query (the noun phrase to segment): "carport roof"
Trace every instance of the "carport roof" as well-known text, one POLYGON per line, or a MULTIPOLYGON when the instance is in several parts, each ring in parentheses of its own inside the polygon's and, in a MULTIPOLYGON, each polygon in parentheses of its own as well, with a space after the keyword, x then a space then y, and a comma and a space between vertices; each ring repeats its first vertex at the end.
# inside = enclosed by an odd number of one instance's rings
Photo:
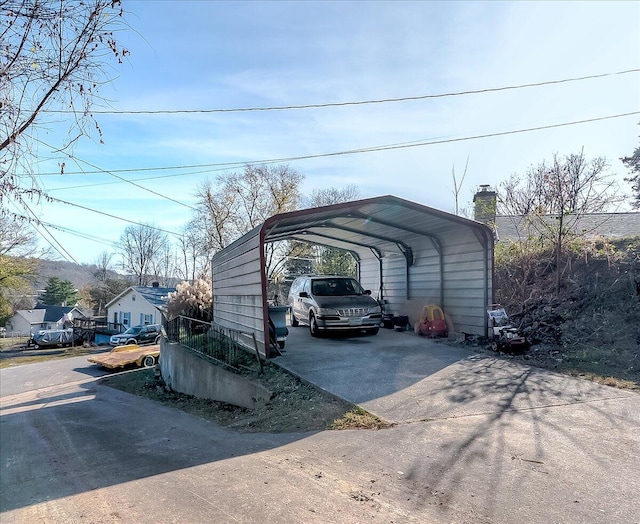
POLYGON ((483 245, 492 238, 492 231, 484 224, 393 196, 388 195, 373 198, 302 210, 276 215, 270 218, 262 225, 261 232, 264 242, 292 239, 346 249, 358 253, 373 250, 379 257, 391 253, 399 253, 409 257, 411 243, 416 235, 431 239, 438 249, 457 232, 471 228, 483 245))

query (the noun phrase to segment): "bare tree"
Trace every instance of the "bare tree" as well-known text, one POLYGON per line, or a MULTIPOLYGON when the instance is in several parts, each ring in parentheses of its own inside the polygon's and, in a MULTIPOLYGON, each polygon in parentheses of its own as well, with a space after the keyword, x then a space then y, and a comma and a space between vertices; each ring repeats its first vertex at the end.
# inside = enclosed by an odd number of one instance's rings
POLYGON ((99 282, 105 282, 108 278, 113 256, 113 254, 103 251, 97 256, 95 260, 96 270, 94 273, 94 275, 99 282))
POLYGON ((469 155, 466 161, 465 168, 463 174, 459 183, 458 183, 455 171, 455 164, 452 168, 452 176, 454 187, 453 194, 454 192, 455 206, 455 214, 458 215, 460 214, 459 209, 459 197, 462 185, 466 177, 468 167, 469 159, 469 155))
POLYGON ((176 274, 181 280, 193 282, 198 278, 210 278, 212 252, 208 247, 203 235, 199 224, 195 220, 191 220, 183 229, 182 234, 179 238, 177 247, 178 253, 176 264, 176 274))
POLYGON ((513 174, 509 180, 502 184, 498 204, 498 214, 516 216, 521 222, 521 230, 526 238, 537 237, 540 243, 550 245, 555 255, 556 277, 556 294, 561 283, 563 252, 569 240, 582 236, 592 231, 579 230, 576 225, 585 215, 606 211, 623 201, 624 197, 616 192, 617 186, 614 177, 608 170, 607 160, 601 157, 588 161, 582 152, 562 157, 554 155, 551 162, 543 162, 537 166, 532 166, 523 179, 513 174))
POLYGON ((191 235, 200 236, 204 239, 208 251, 216 252, 224 248, 239 236, 234 218, 236 211, 236 202, 237 196, 235 192, 225 190, 224 177, 218 177, 219 188, 214 187, 212 181, 207 181, 200 185, 196 191, 197 203, 197 211, 189 226, 192 230, 191 235))
MULTIPOLYGON (((43 196, 35 176, 31 176, 27 185, 23 185, 25 179, 18 170, 31 174, 31 157, 36 153, 38 130, 51 125, 58 126, 61 121, 59 113, 69 113, 67 140, 50 148, 58 153, 68 150, 79 137, 95 130, 101 135, 100 129, 91 112, 91 108, 98 95, 99 87, 108 79, 106 73, 106 59, 110 55, 120 62, 129 52, 118 45, 113 31, 123 24, 120 0, 3 0, 0 6, 0 205, 5 196, 12 196, 14 200, 26 207, 25 199, 43 196)), ((64 162, 60 162, 60 170, 64 172, 64 162)), ((6 208, 0 206, 1 211, 7 213, 6 208)))
POLYGON ((96 282, 83 290, 81 296, 85 303, 92 307, 96 315, 101 316, 105 315, 105 305, 131 285, 129 278, 117 275, 113 269, 113 262, 114 254, 103 251, 96 258, 94 263, 96 267, 94 274, 96 282))
POLYGON ((126 227, 120 239, 121 252, 123 256, 123 270, 131 272, 136 278, 138 286, 145 286, 151 283, 154 264, 157 260, 159 254, 164 251, 169 242, 166 234, 149 225, 141 224, 126 227))
POLYGON ((361 195, 358 186, 352 184, 341 188, 332 187, 312 190, 311 195, 303 200, 303 204, 305 208, 309 208, 325 206, 359 199, 361 195))
POLYGON ((233 173, 226 178, 223 190, 228 194, 236 194, 234 219, 237 231, 241 234, 246 233, 270 217, 277 214, 295 210, 300 200, 299 185, 304 177, 286 165, 247 165, 242 173, 233 173))
MULTIPOLYGON (((270 217, 277 214, 295 210, 300 200, 299 185, 304 177, 286 165, 247 165, 242 172, 218 176, 216 187, 209 181, 198 188, 197 212, 192 223, 200 228, 202 236, 206 238, 208 254, 212 254, 220 250, 270 217)), ((265 257, 270 276, 275 262, 281 256, 279 243, 267 245, 265 257)))
POLYGON ((156 281, 163 287, 168 287, 173 280, 176 269, 176 260, 175 253, 167 239, 167 242, 163 244, 155 255, 151 260, 150 266, 154 281, 156 281))

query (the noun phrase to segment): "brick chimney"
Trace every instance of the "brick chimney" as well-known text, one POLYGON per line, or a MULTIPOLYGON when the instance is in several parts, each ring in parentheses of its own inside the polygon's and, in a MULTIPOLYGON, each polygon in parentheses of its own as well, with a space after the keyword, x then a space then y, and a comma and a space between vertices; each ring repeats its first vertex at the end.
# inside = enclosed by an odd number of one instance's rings
POLYGON ((473 200, 474 204, 474 219, 487 225, 493 227, 495 222, 497 199, 496 192, 488 185, 480 185, 478 190, 474 196, 473 200))

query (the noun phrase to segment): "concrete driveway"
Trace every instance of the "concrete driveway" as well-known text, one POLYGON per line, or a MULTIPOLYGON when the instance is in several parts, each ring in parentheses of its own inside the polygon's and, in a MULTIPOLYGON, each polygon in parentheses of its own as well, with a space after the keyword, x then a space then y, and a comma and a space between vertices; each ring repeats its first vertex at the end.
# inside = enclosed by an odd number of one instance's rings
MULTIPOLYGON (((238 434, 160 404, 99 385, 92 377, 69 384, 55 385, 2 397, 0 424, 0 520, 4 523, 164 522, 267 523, 501 523, 525 522, 529 524, 640 522, 640 396, 485 357, 401 333, 385 331, 371 339, 304 341, 305 329, 288 338, 285 356, 278 362, 399 424, 390 429, 377 431, 329 431, 293 434, 238 434)), ((34 374, 18 369, 1 369, 1 380, 21 373, 28 381, 34 374)))
POLYGON ((336 337, 311 339, 307 327, 290 328, 283 356, 274 360, 278 365, 333 394, 359 405, 371 412, 392 422, 407 422, 486 414, 499 414, 505 412, 619 399, 639 399, 637 394, 599 385, 585 380, 576 379, 544 370, 525 366, 512 361, 474 353, 462 347, 449 345, 443 340, 434 340, 417 336, 411 331, 382 330, 375 336, 336 337))

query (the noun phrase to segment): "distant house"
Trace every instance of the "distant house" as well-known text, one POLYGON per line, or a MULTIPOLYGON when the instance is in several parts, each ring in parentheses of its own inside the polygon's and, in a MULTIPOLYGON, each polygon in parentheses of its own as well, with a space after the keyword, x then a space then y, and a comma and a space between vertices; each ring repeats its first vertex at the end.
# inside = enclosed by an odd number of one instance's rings
POLYGON ((108 323, 120 326, 124 329, 136 325, 161 324, 166 314, 166 309, 169 292, 176 292, 176 287, 166 288, 155 285, 151 287, 134 286, 127 289, 106 304, 106 311, 108 323))
POLYGON ((26 336, 40 330, 60 329, 72 323, 73 319, 86 318, 85 314, 77 307, 57 306, 50 306, 42 305, 33 309, 25 310, 18 310, 6 324, 6 336, 26 336))
MULTIPOLYGON (((640 236, 640 212, 624 212, 622 213, 595 213, 580 215, 569 214, 564 217, 564 226, 573 233, 587 239, 600 238, 614 239, 636 237, 640 236)), ((474 197, 474 219, 493 227, 496 241, 518 241, 539 236, 540 232, 535 229, 541 225, 528 222, 525 217, 514 215, 496 215, 496 193, 487 186, 481 186, 480 190, 474 197)), ((543 219, 551 224, 558 221, 557 216, 547 215, 543 219)))

